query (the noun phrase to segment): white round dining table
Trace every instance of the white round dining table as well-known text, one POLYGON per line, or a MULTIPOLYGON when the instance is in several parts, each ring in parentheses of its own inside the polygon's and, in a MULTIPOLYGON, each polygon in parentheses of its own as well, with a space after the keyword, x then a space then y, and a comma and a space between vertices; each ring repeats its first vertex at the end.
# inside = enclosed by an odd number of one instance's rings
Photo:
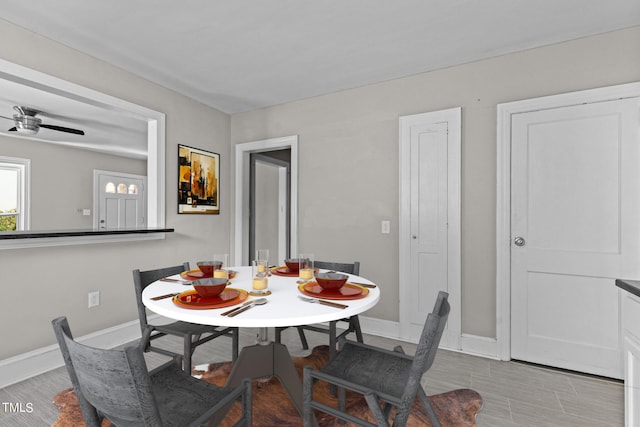
MULTIPOLYGON (((291 398, 299 413, 302 414, 302 386, 301 382, 286 346, 268 340, 267 328, 306 325, 333 321, 360 314, 376 305, 380 298, 380 289, 369 280, 361 276, 349 275, 348 283, 373 286, 363 288, 364 297, 353 299, 329 299, 314 295, 313 299, 339 303, 348 306, 344 309, 317 303, 305 302, 300 296, 310 297, 299 290, 298 277, 273 274, 268 279, 268 288, 271 294, 267 296, 267 304, 257 305, 233 317, 221 315, 241 304, 209 309, 192 309, 175 303, 171 297, 154 300, 154 297, 176 294, 193 289, 191 285, 182 284, 184 278, 179 275, 172 276, 155 282, 146 287, 142 294, 143 304, 150 310, 162 316, 176 320, 200 324, 229 327, 243 327, 260 328, 260 342, 255 345, 244 347, 235 362, 226 384, 230 386, 238 385, 246 377, 255 379, 276 376, 291 398)), ((235 274, 227 288, 252 292, 252 268, 247 266, 229 267, 235 274)), ((260 297, 250 295, 244 302, 254 300, 260 297)))
MULTIPOLYGON (((272 274, 268 279, 268 287, 271 292, 267 297, 267 304, 254 307, 234 317, 220 315, 234 307, 226 307, 202 310, 185 308, 174 303, 171 297, 153 301, 152 297, 181 292, 192 289, 192 285, 186 286, 178 282, 158 281, 153 283, 145 288, 142 295, 143 303, 151 311, 171 319, 200 324, 233 327, 280 327, 313 324, 337 320, 359 314, 375 306, 380 298, 380 288, 365 288, 368 292, 365 298, 344 300, 325 300, 347 305, 345 309, 305 302, 299 297, 304 295, 298 290, 297 277, 283 276, 272 274)), ((252 280, 252 268, 247 266, 228 268, 237 274, 230 282, 229 288, 241 289, 250 292, 252 280)), ((348 283, 355 283, 373 284, 368 279, 350 274, 348 283)), ((176 274, 168 279, 179 280, 183 278, 176 274)), ((247 300, 257 299, 257 296, 249 296, 247 300)))

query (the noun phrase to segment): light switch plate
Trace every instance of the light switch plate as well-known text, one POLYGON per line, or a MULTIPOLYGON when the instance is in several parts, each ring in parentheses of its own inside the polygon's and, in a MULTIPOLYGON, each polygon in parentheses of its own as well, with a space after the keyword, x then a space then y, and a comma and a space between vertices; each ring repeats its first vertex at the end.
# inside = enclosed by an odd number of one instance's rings
POLYGON ((384 234, 389 234, 390 232, 390 221, 388 220, 383 220, 381 223, 381 233, 384 234))
POLYGON ((99 290, 94 292, 90 292, 88 295, 88 308, 91 308, 100 305, 100 294, 99 290))

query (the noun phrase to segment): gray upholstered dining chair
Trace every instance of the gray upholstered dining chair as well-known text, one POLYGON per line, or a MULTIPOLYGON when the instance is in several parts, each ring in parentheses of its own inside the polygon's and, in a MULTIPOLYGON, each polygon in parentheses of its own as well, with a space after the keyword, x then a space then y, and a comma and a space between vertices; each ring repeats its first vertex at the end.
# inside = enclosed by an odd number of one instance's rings
POLYGON ((196 347, 221 336, 229 336, 232 340, 232 360, 236 361, 238 354, 238 328, 219 328, 207 325, 202 325, 179 321, 160 325, 148 324, 146 309, 142 301, 142 291, 150 284, 162 278, 180 273, 189 270, 189 263, 185 262, 181 265, 145 271, 133 270, 133 275, 139 319, 142 335, 142 343, 144 351, 154 351, 169 356, 180 355, 162 347, 153 346, 151 341, 166 335, 173 335, 183 338, 183 362, 185 371, 190 372, 192 355, 196 347))
POLYGON ((388 426, 392 407, 397 408, 391 425, 395 427, 405 427, 417 394, 434 426, 442 426, 420 382, 423 375, 432 366, 450 311, 447 292, 440 291, 436 300, 433 311, 428 315, 414 356, 408 356, 399 345, 392 351, 343 339, 340 343, 341 348, 336 357, 318 371, 314 371, 309 365, 303 369, 303 421, 305 427, 311 426, 313 409, 330 414, 338 419, 365 426, 388 426), (371 423, 346 411, 346 390, 351 390, 363 395, 376 423, 371 423), (338 388, 338 407, 333 407, 313 399, 313 386, 318 381, 323 381, 338 388))
POLYGON ((117 426, 196 426, 207 425, 208 420, 221 420, 234 402, 241 401, 242 415, 234 426, 252 426, 252 394, 251 382, 247 379, 237 387, 220 387, 197 379, 181 370, 180 356, 149 372, 139 343, 128 346, 121 350, 100 349, 83 345, 73 339, 66 317, 57 317, 52 323, 58 342, 86 424, 90 427, 100 427, 105 417, 117 426))
MULTIPOLYGON (((357 341, 362 343, 363 339, 358 314, 351 317, 329 322, 329 328, 319 325, 302 325, 296 327, 304 350, 309 348, 304 330, 308 330, 328 334, 329 336, 330 358, 334 358, 338 340, 342 337, 355 332, 357 341), (337 335, 337 322, 342 322, 346 323, 346 329, 337 335)), ((340 263, 334 262, 314 261, 314 268, 330 270, 352 274, 359 275, 360 262, 356 261, 353 263, 340 263)), ((279 327, 275 329, 275 341, 281 343, 281 333, 288 327, 279 327)))

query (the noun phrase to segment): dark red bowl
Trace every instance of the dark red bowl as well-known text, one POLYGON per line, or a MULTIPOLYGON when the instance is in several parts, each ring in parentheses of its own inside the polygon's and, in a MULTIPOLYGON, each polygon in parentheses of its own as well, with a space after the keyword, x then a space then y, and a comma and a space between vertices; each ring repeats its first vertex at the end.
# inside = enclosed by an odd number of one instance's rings
POLYGON ((343 287, 347 281, 349 276, 339 273, 316 273, 315 279, 318 284, 322 289, 330 291, 336 291, 343 287))
POLYGON ((198 268, 202 271, 204 275, 209 277, 213 276, 213 271, 222 267, 222 262, 220 261, 198 261, 197 264, 198 268))
POLYGON ((208 278, 204 279, 200 279, 193 282, 193 285, 197 293, 202 297, 210 298, 218 296, 226 287, 228 283, 228 279, 222 278, 208 278))
POLYGON ((299 258, 291 258, 289 259, 285 259, 284 261, 289 271, 294 272, 299 272, 300 262, 303 261, 299 258))

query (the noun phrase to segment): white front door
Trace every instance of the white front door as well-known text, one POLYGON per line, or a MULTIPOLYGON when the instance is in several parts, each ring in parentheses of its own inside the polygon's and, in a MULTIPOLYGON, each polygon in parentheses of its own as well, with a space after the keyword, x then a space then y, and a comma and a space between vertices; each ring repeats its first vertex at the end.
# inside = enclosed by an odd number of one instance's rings
POLYGON ((448 291, 452 310, 441 343, 443 347, 459 348, 460 332, 460 247, 459 224, 459 142, 460 109, 400 117, 401 163, 401 171, 403 184, 401 189, 402 209, 402 221, 400 241, 401 249, 400 265, 401 275, 401 324, 403 337, 412 341, 419 339, 427 314, 431 311, 439 290, 448 291))
POLYGON ((142 176, 123 173, 94 170, 94 228, 107 229, 146 227, 146 177, 142 176))
POLYGON ((638 145, 638 99, 627 99, 555 108, 512 115, 511 176, 511 358, 617 378, 623 377, 620 331, 620 296, 613 279, 621 277, 638 277, 639 270, 640 212, 640 161, 638 145))

